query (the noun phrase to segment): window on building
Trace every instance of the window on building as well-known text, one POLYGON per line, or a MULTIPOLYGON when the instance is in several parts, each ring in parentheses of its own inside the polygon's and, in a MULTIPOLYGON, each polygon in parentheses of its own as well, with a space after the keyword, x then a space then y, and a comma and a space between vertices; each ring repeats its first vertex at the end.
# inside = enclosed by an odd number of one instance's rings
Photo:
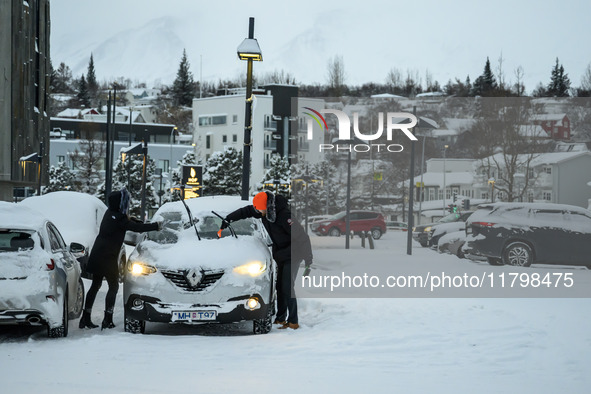
POLYGON ((544 172, 547 174, 551 174, 552 172, 552 168, 550 167, 544 167, 544 172))
POLYGON ((238 115, 233 115, 232 119, 232 123, 235 124, 237 124, 238 120, 238 115))
POLYGON ((551 201, 552 199, 552 193, 550 192, 543 192, 543 200, 546 201, 551 201))
POLYGON ((207 135, 206 138, 206 149, 211 149, 211 135, 207 135))
POLYGON ((158 162, 157 168, 161 168, 162 170, 162 172, 169 172, 169 160, 165 160, 159 159, 158 162))
POLYGON ((199 116, 199 126, 221 125, 222 125, 226 124, 227 120, 227 115, 202 115, 204 116, 199 116))
POLYGON ((482 191, 481 196, 480 198, 485 200, 489 199, 489 196, 488 192, 483 192, 482 191))
POLYGON ((234 134, 232 137, 232 142, 236 143, 237 142, 237 138, 238 138, 237 134, 234 134))
POLYGON ((227 135, 223 135, 222 138, 222 142, 225 143, 227 142, 227 135))
POLYGON ((533 192, 528 192, 528 202, 534 202, 534 197, 533 192))
POLYGON ((530 179, 534 178, 534 170, 533 168, 529 168, 528 171, 528 178, 530 179))
POLYGON ((57 157, 58 161, 58 163, 64 162, 66 159, 66 157, 62 155, 58 155, 57 157))
POLYGON ((227 116, 225 115, 219 115, 217 116, 212 116, 212 124, 215 125, 222 125, 226 124, 227 120, 227 116))

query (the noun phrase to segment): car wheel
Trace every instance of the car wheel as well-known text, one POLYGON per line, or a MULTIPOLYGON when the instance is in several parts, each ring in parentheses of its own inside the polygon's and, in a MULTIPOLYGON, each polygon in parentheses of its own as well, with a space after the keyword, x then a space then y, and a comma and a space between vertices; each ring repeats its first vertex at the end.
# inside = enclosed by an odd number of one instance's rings
POLYGON ((532 250, 529 245, 522 242, 513 242, 506 247, 503 256, 504 263, 509 265, 527 267, 531 265, 533 258, 533 254, 532 250))
POLYGON ((66 289, 66 293, 63 299, 63 306, 62 321, 60 326, 54 328, 48 327, 48 337, 52 338, 56 338, 67 337, 68 333, 68 292, 66 289))
POLYGON ((75 319, 79 318, 82 313, 84 304, 85 293, 84 284, 81 278, 79 278, 79 280, 76 299, 74 309, 70 317, 71 319, 75 319))
POLYGON ((328 235, 333 237, 337 237, 341 235, 341 233, 339 229, 335 227, 334 227, 329 230, 328 235))
POLYGON ((375 240, 380 239, 382 235, 382 231, 378 228, 375 228, 371 230, 371 234, 373 239, 375 240))
POLYGON ((428 246, 428 242, 420 241, 419 242, 422 247, 426 247, 428 246))
POLYGON ((253 320, 253 333, 256 335, 262 334, 266 334, 270 332, 272 327, 272 322, 274 313, 273 308, 269 306, 265 318, 261 319, 257 319, 253 320))
POLYGON ((488 257, 487 260, 489 264, 495 266, 499 266, 504 265, 501 259, 488 257))
POLYGON ((128 317, 126 311, 124 313, 124 331, 127 332, 135 334, 140 334, 138 333, 144 334, 145 332, 145 321, 132 319, 128 317))

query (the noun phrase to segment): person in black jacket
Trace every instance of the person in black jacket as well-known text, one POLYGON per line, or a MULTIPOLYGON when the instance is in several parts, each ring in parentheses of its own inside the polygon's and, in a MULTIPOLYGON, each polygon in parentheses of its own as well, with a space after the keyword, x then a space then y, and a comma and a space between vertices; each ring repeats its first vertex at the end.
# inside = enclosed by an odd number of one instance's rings
POLYGON ((303 228, 297 221, 292 221, 287 199, 280 195, 275 195, 270 192, 260 192, 253 199, 253 204, 241 208, 227 215, 222 224, 222 229, 227 227, 227 223, 249 217, 260 218, 273 243, 272 249, 273 257, 277 264, 277 313, 274 324, 280 324, 280 329, 290 328, 295 329, 299 328, 297 308, 297 300, 294 296, 294 283, 300 263, 304 259, 306 269, 303 275, 308 275, 313 258, 310 240, 303 228), (296 247, 292 249, 292 241, 296 247))
POLYGON ((159 223, 151 223, 145 224, 138 220, 129 218, 128 213, 130 198, 129 192, 125 188, 120 191, 112 192, 108 198, 108 208, 101 222, 100 229, 90 254, 87 267, 88 272, 93 274, 92 284, 86 296, 85 308, 79 324, 79 328, 94 328, 99 327, 91 322, 91 311, 98 291, 102 284, 104 277, 107 281, 109 287, 105 301, 105 312, 102 329, 115 327, 112 320, 115 301, 119 285, 118 281, 119 277, 118 257, 123 243, 126 231, 143 232, 161 229, 159 223))

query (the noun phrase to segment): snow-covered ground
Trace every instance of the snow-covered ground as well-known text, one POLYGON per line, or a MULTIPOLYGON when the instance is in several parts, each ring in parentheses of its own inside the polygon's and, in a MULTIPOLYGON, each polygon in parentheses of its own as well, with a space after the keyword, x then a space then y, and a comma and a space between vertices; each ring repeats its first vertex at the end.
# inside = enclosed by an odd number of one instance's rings
MULTIPOLYGON (((267 393, 315 392, 494 393, 509 392, 532 393, 587 393, 591 382, 588 366, 591 362, 590 298, 394 298, 300 299, 300 330, 272 330, 269 335, 252 336, 250 324, 190 326, 148 324, 145 335, 134 335, 123 332, 123 310, 120 290, 114 320, 117 328, 106 331, 77 329, 77 321, 70 321, 70 335, 63 339, 48 339, 43 328, 0 328, 0 391, 6 393, 33 392, 80 393, 254 392, 267 393)), ((490 266, 440 254, 414 243, 413 256, 406 255, 406 232, 388 232, 376 245, 376 250, 360 250, 359 239, 351 240, 352 251, 343 251, 344 238, 312 237, 316 249, 314 274, 321 273, 330 262, 338 261, 344 266, 359 262, 360 255, 369 260, 389 256, 392 262, 411 263, 416 266, 436 264, 447 271, 459 273, 463 268, 486 269, 490 266)), ((101 323, 106 282, 95 303, 93 321, 101 323)), ((589 281, 591 270, 556 267, 552 272, 576 272, 589 281)), ((535 267, 525 272, 536 272, 544 269, 535 267)))

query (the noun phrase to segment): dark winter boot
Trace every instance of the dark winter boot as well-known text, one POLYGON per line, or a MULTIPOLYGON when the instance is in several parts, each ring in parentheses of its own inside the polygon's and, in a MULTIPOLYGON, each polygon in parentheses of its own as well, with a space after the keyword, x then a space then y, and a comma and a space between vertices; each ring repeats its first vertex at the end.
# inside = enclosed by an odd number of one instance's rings
POLYGON ((103 318, 101 329, 102 330, 106 328, 111 329, 111 328, 115 328, 115 326, 112 320, 113 314, 113 312, 111 312, 105 311, 104 320, 103 318))
POLYGON ((91 321, 91 315, 90 311, 84 310, 81 318, 79 324, 79 328, 81 329, 86 328, 90 328, 90 329, 99 327, 91 321))

